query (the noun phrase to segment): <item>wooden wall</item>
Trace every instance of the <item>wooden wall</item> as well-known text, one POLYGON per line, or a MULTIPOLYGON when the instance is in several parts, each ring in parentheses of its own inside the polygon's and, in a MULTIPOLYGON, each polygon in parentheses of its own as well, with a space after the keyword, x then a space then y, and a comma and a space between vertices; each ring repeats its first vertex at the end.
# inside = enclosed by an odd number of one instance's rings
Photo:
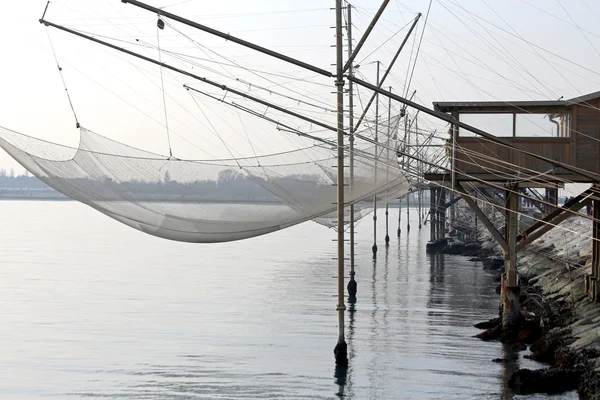
MULTIPOLYGON (((472 137, 459 137, 458 142, 459 146, 456 151, 456 167, 458 171, 463 171, 468 174, 499 173, 504 173, 512 175, 519 170, 524 174, 541 173, 547 172, 553 167, 549 163, 536 159, 521 152, 512 150, 505 146, 490 142, 489 140, 472 137), (506 163, 496 161, 497 159, 505 161, 506 163), (465 151, 459 151, 460 147, 465 151), (473 164, 481 164, 481 167, 473 164)), ((516 138, 510 137, 505 140, 537 154, 567 163, 572 163, 571 156, 571 138, 551 138, 537 137, 533 138, 521 137, 516 138)))
POLYGON ((572 136, 574 144, 574 151, 572 152, 576 161, 576 166, 583 169, 594 172, 600 172, 599 164, 600 144, 600 111, 598 111, 599 103, 599 99, 594 99, 584 104, 573 106, 572 125, 572 136))
MULTIPOLYGON (((569 137, 503 137, 502 139, 535 153, 551 159, 563 162, 600 175, 600 98, 570 106, 571 118, 571 133, 569 137)), ((467 174, 500 174, 505 173, 512 176, 519 170, 526 174, 545 173, 552 169, 552 165, 522 153, 478 137, 459 137, 456 152, 456 167, 458 172, 463 172, 467 174), (496 160, 503 160, 505 163, 496 160)), ((558 168, 553 171, 557 174, 569 174, 566 170, 558 168)))

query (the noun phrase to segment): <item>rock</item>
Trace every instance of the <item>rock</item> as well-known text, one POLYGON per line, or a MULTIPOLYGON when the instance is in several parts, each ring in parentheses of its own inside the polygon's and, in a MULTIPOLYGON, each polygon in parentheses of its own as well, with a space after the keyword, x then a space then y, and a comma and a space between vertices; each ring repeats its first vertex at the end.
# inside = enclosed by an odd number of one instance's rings
POLYGON ((497 270, 504 266, 504 259, 495 257, 491 257, 486 260, 483 261, 483 265, 484 269, 491 270, 497 270))
POLYGON ((589 255, 580 256, 576 263, 577 266, 585 266, 588 261, 591 260, 591 254, 587 254, 589 255))
POLYGON ((512 375, 508 383, 510 388, 517 394, 525 395, 526 394, 538 393, 555 394, 577 389, 579 380, 581 373, 577 371, 554 368, 538 370, 521 369, 512 375))
POLYGON ((502 333, 502 329, 501 324, 499 324, 494 327, 492 327, 474 336, 476 338, 478 338, 484 341, 489 341, 498 339, 501 335, 502 333))
POLYGON ((587 370, 589 371, 584 371, 582 375, 579 380, 577 390, 580 399, 587 400, 600 400, 600 372, 592 370, 587 370))
POLYGON ((528 297, 526 293, 524 293, 520 295, 519 300, 520 304, 524 303, 527 299, 528 297))
POLYGON ((478 323, 474 325, 475 328, 482 329, 487 329, 492 328, 501 324, 501 319, 500 317, 496 317, 487 321, 478 323))
POLYGON ((481 244, 478 242, 466 243, 468 244, 456 242, 449 243, 438 252, 445 254, 457 255, 472 256, 479 256, 481 252, 481 244))
POLYGON ((563 369, 578 369, 583 371, 594 370, 594 364, 592 360, 600 355, 600 351, 593 349, 589 349, 573 350, 569 347, 563 346, 558 348, 555 352, 556 366, 563 369))
POLYGON ((436 241, 428 242, 426 246, 426 252, 429 253, 439 253, 442 249, 448 245, 448 240, 446 239, 441 239, 436 241))
POLYGON ((532 354, 524 357, 538 361, 553 364, 555 361, 555 352, 559 346, 563 345, 567 334, 566 329, 554 329, 544 336, 532 343, 530 347, 532 354))
POLYGON ((443 254, 454 255, 460 255, 464 254, 465 250, 465 245, 463 244, 451 244, 446 246, 439 250, 439 253, 443 254))
POLYGON ((505 271, 505 268, 503 267, 502 266, 499 270, 498 269, 494 275, 493 280, 496 282, 500 282, 501 280, 502 275, 505 271))
POLYGON ((515 351, 523 351, 527 350, 527 346, 523 343, 521 342, 517 342, 513 344, 512 347, 515 351))
POLYGON ((481 246, 483 250, 493 251, 496 246, 497 246, 496 242, 490 239, 491 240, 485 240, 487 241, 483 242, 481 246))
POLYGON ((542 329, 538 326, 537 328, 525 327, 518 332, 516 340, 519 342, 527 344, 532 344, 542 336, 542 329))

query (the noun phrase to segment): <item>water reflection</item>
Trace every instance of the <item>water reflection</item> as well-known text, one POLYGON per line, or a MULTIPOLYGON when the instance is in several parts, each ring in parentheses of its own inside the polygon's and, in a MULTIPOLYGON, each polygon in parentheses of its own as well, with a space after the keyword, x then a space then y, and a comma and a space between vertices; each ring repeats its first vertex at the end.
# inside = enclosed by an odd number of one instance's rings
POLYGON ((345 398, 352 399, 353 395, 352 374, 352 367, 354 362, 355 354, 354 338, 355 332, 355 325, 356 303, 349 303, 347 310, 347 322, 346 338, 348 349, 349 366, 340 366, 336 365, 334 375, 336 384, 338 385, 338 391, 335 395, 340 398, 345 398))
POLYGON ((377 391, 379 375, 379 369, 381 362, 381 353, 379 350, 379 340, 380 330, 379 323, 377 316, 380 306, 378 302, 378 281, 377 277, 378 265, 377 259, 373 259, 373 263, 371 283, 372 300, 371 301, 371 321, 369 327, 369 336, 368 338, 370 358, 368 363, 369 367, 368 377, 369 381, 369 390, 371 398, 377 398, 377 391))
MULTIPOLYGON (((32 216, 31 226, 42 219, 55 229, 52 235, 65 240, 48 245, 47 233, 37 236, 29 232, 18 237, 19 226, 7 223, 5 231, 17 236, 5 237, 2 302, 11 305, 0 315, 4 347, 0 393, 13 398, 43 399, 56 398, 199 399, 227 398, 232 399, 272 398, 295 399, 433 399, 512 398, 505 382, 517 366, 532 368, 530 360, 494 364, 491 359, 512 357, 511 349, 471 338, 477 331, 471 325, 497 314, 498 299, 492 279, 479 265, 460 257, 426 256, 424 246, 428 238, 427 229, 406 231, 373 263, 370 239, 357 245, 357 270, 361 292, 357 304, 347 304, 346 335, 350 365, 346 368, 334 367, 333 350, 337 333, 335 304, 335 250, 330 243, 335 234, 309 223, 262 238, 214 246, 196 247, 160 241, 128 231, 115 231, 113 225, 84 208, 72 210, 68 203, 55 206, 66 208, 49 213, 46 205, 27 203, 31 209, 10 209, 12 203, 5 202, 6 216, 21 214, 32 216), (74 221, 83 221, 79 230, 64 222, 65 215, 73 215, 74 221), (83 237, 74 253, 72 245, 75 236, 83 237), (107 244, 107 250, 98 251, 99 243, 107 244), (63 225, 75 232, 62 232, 63 225)), ((369 234, 372 224, 357 233, 369 234)))
POLYGON ((502 356, 499 360, 502 368, 501 391, 501 400, 511 400, 515 397, 508 385, 509 380, 513 373, 517 371, 520 367, 519 364, 519 360, 520 356, 518 351, 515 350, 512 346, 504 344, 500 344, 502 351, 502 356))
POLYGON ((338 385, 338 391, 335 395, 340 398, 344 398, 349 397, 345 393, 345 389, 347 384, 348 372, 349 367, 345 365, 336 365, 334 374, 335 380, 336 385, 338 385))

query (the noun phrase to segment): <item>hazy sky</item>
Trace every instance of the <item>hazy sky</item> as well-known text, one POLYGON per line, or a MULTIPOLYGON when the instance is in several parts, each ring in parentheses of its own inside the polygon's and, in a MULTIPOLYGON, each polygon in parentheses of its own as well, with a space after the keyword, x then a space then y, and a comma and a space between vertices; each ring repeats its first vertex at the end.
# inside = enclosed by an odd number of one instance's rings
MULTIPOLYGON (((405 85, 422 33, 429 0, 392 0, 357 61, 364 78, 375 81, 375 60, 380 60, 386 67, 407 31, 406 25, 421 11, 424 15, 413 38, 408 43, 385 86, 392 85, 395 92, 417 91, 416 100, 430 107, 433 100, 515 100, 567 98, 600 90, 600 72, 596 72, 600 57, 600 2, 589 0, 434 0, 409 90, 405 85)), ((41 26, 38 22, 47 1, 43 0, 10 2, 0 27, 3 61, 0 65, 0 126, 59 143, 76 146, 79 137, 45 31, 49 32, 80 122, 88 129, 129 144, 166 155, 168 148, 159 68, 54 29, 41 26)), ((161 56, 164 61, 326 121, 333 122, 333 81, 198 31, 175 24, 160 32, 161 56), (194 66, 173 57, 174 52, 198 61, 194 66)), ((333 0, 243 0, 205 1, 151 0, 147 2, 245 39, 331 70, 335 61, 333 0)), ((183 88, 183 83, 222 97, 223 92, 168 71, 163 74, 173 155, 199 159, 270 153, 309 144, 266 123, 201 95, 192 97, 183 88)), ((46 19, 72 28, 105 36, 115 43, 158 59, 156 16, 117 0, 56 0, 51 3, 46 19)), ((379 5, 379 0, 358 0, 353 14, 354 38, 361 35, 379 5)), ((315 126, 267 111, 268 116, 305 130, 318 131, 315 126)), ((267 108, 226 96, 263 114, 267 108)), ((442 128, 445 124, 424 120, 421 125, 427 129, 442 128)), ((0 156, 0 166, 13 167, 6 155, 0 156)), ((363 103, 370 93, 361 89, 363 103)), ((382 110, 386 110, 387 100, 382 100, 382 110)))

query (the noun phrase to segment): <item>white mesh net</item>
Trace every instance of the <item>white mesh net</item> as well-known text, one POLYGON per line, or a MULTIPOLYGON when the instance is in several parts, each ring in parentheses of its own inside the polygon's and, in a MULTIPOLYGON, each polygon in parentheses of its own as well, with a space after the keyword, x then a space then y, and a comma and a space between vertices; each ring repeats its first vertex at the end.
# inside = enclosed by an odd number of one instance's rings
MULTIPOLYGON (((335 148, 317 145, 280 154, 248 158, 204 161, 176 159, 136 149, 81 128, 79 148, 71 148, 27 136, 4 128, 0 128, 0 146, 28 170, 52 188, 123 223, 146 233, 171 240, 202 243, 231 241, 262 235, 306 221, 326 216, 336 210, 336 165, 335 148)), ((377 151, 378 158, 375 162, 375 150, 373 146, 360 148, 355 154, 354 180, 351 186, 348 172, 346 176, 345 194, 347 203, 355 203, 377 194, 382 201, 400 197, 409 190, 408 182, 398 167, 394 151, 377 151)))

